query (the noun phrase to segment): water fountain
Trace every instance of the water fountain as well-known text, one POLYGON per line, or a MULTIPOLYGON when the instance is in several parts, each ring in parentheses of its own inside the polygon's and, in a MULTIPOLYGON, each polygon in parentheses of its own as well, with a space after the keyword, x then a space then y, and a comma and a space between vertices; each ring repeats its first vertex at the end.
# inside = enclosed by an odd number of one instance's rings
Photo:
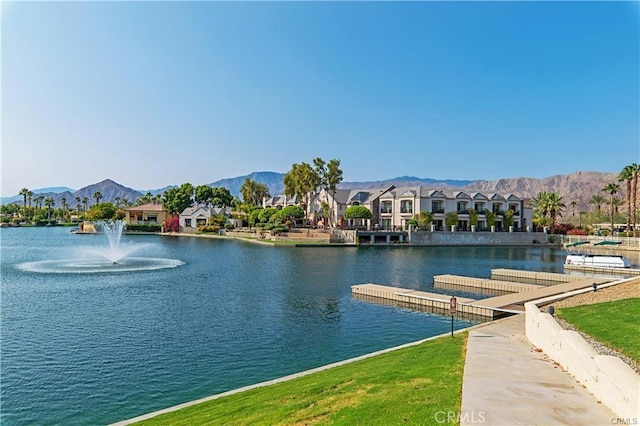
POLYGON ((30 272, 47 273, 100 273, 127 272, 173 268, 184 264, 183 262, 175 259, 143 257, 134 257, 130 255, 135 252, 149 247, 149 244, 121 244, 122 237, 127 223, 119 219, 114 221, 103 221, 96 224, 100 234, 106 237, 108 245, 104 247, 86 247, 76 252, 76 257, 69 259, 28 262, 18 265, 19 269, 30 272))

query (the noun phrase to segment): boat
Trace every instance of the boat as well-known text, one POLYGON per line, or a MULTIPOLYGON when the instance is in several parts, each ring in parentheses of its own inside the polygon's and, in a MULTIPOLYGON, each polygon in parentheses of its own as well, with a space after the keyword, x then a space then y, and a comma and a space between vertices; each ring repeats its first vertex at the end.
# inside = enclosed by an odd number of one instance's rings
MULTIPOLYGON (((584 251, 576 252, 572 252, 568 251, 565 261, 565 266, 578 266, 600 268, 631 268, 631 261, 625 256, 614 254, 603 254, 584 251)), ((594 243, 592 247, 600 247, 617 246, 621 244, 621 242, 611 241, 601 241, 603 242, 594 243)), ((571 248, 582 247, 590 243, 587 241, 580 241, 566 245, 567 249, 571 248)))

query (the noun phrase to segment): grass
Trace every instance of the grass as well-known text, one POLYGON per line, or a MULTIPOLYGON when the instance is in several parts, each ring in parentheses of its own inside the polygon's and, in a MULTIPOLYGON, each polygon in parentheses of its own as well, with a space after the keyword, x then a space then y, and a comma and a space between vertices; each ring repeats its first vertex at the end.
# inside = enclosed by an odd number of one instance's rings
POLYGON ((465 347, 467 334, 462 333, 451 337, 438 338, 413 347, 406 348, 267 387, 252 390, 210 401, 159 416, 140 423, 146 425, 201 425, 206 424, 269 425, 290 424, 309 425, 313 424, 376 425, 401 424, 434 424, 436 412, 458 412, 460 408, 465 347))
POLYGON ((579 330, 589 335, 600 342, 640 362, 640 298, 633 298, 616 301, 559 309, 558 315, 575 326, 579 330))

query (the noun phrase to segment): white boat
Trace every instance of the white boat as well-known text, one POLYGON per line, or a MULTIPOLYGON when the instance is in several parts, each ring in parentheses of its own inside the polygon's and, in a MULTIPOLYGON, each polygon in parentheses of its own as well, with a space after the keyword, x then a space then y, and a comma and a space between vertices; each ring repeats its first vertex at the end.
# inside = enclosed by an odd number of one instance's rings
MULTIPOLYGON (((630 260, 624 256, 613 254, 601 254, 595 253, 582 252, 578 253, 568 253, 565 261, 565 265, 604 268, 630 268, 631 264, 630 260)), ((611 246, 621 244, 618 242, 606 241, 594 244, 594 246, 611 246)), ((589 243, 585 241, 567 245, 567 248, 577 247, 589 243)))

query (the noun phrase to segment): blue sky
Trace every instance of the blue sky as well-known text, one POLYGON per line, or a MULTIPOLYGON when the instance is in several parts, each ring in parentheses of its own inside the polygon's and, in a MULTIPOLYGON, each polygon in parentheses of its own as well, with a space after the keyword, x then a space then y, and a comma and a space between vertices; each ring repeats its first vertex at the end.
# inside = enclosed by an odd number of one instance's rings
POLYGON ((256 171, 288 171, 294 162, 340 158, 346 181, 380 180, 405 175, 443 179, 493 179, 524 176, 540 178, 582 170, 618 172, 627 164, 640 161, 640 8, 638 2, 429 2, 69 2, 39 3, 2 2, 2 196, 14 195, 21 187, 69 186, 76 189, 109 178, 135 189, 153 189, 185 182, 203 184, 256 171))

